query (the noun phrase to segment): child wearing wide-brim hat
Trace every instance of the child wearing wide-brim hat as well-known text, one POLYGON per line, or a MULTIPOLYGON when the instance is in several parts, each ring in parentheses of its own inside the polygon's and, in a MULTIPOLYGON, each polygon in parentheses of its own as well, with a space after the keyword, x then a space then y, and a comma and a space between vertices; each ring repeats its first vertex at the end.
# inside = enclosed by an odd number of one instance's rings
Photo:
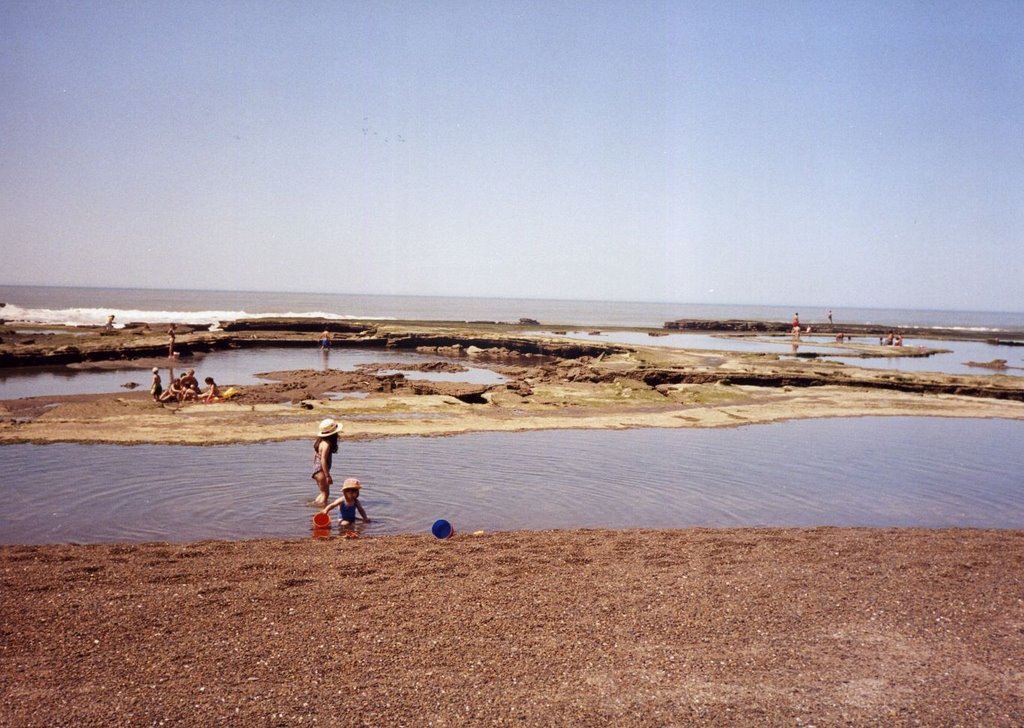
POLYGON ((339 524, 343 527, 350 526, 355 522, 357 512, 362 521, 366 523, 371 522, 359 500, 362 484, 357 478, 347 478, 342 485, 342 496, 324 508, 321 512, 327 513, 336 507, 340 507, 339 524))
POLYGON ((330 486, 334 483, 330 472, 334 455, 338 450, 338 441, 343 425, 332 418, 326 418, 320 422, 314 446, 314 458, 311 476, 318 486, 319 492, 314 501, 316 506, 323 506, 327 503, 330 493, 330 486))

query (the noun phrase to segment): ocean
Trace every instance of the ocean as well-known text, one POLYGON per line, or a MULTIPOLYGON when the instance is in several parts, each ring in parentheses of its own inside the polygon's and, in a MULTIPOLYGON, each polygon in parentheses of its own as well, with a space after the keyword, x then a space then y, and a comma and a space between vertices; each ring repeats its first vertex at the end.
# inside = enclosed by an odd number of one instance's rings
MULTIPOLYGON (((137 320, 152 323, 208 324, 257 316, 320 317, 333 319, 516 322, 521 318, 534 319, 546 325, 610 326, 660 328, 668 321, 684 318, 789 321, 796 312, 809 325, 826 321, 827 306, 814 305, 773 306, 658 302, 635 302, 457 297, 443 297, 240 291, 171 290, 101 288, 0 286, 0 318, 10 323, 99 326, 113 313, 116 326, 137 320)), ((870 308, 847 308, 832 306, 834 323, 943 328, 998 332, 1024 330, 1024 312, 952 311, 870 308)))

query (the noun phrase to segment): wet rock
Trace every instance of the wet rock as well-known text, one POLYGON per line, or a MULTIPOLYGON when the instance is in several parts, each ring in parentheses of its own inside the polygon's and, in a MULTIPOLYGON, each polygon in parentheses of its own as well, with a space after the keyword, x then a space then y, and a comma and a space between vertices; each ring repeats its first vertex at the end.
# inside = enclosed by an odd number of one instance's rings
POLYGON ((223 331, 234 332, 263 331, 297 331, 318 333, 327 330, 333 333, 373 333, 374 329, 363 324, 354 322, 346 322, 328 319, 304 318, 300 319, 288 318, 261 318, 259 319, 241 319, 236 321, 220 322, 219 326, 223 331))
POLYGON ((505 389, 523 397, 529 396, 533 394, 533 389, 526 381, 520 380, 505 383, 505 389))
POLYGON ((404 374, 398 373, 385 375, 376 374, 377 387, 377 391, 386 392, 392 392, 396 389, 404 385, 406 379, 404 374))
POLYGON ((491 387, 487 385, 478 385, 454 382, 431 382, 418 380, 409 384, 411 391, 417 395, 443 395, 450 396, 470 404, 483 404, 487 402, 483 396, 491 387))
POLYGON ((966 366, 971 367, 984 368, 994 370, 1003 370, 1008 368, 1008 363, 1006 359, 995 359, 989 362, 979 362, 969 361, 965 363, 966 366))

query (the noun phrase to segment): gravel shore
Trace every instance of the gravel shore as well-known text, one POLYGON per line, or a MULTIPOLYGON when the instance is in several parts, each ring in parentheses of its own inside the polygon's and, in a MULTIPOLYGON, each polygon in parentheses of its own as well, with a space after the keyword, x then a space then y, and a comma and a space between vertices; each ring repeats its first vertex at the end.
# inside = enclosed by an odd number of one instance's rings
POLYGON ((0 724, 15 726, 98 725, 618 725, 1020 725, 1024 705, 1024 531, 843 529, 825 528, 646 531, 593 530, 465 535, 443 542, 424 536, 349 539, 0 547, 3 577, 0 587, 0 724))

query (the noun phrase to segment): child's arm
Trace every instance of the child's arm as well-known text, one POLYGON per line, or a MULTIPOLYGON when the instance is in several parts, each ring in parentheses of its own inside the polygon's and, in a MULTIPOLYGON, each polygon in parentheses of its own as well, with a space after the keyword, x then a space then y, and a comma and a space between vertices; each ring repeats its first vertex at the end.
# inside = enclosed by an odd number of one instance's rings
MULTIPOLYGON (((320 511, 323 513, 327 513, 331 510, 339 506, 344 500, 344 496, 342 496, 337 499, 325 507, 320 511)), ((361 512, 362 511, 361 507, 357 506, 361 512)))
POLYGON ((367 517, 366 513, 361 504, 357 499, 356 503, 356 507, 357 511, 361 517, 364 522, 369 523, 371 520, 367 517))

